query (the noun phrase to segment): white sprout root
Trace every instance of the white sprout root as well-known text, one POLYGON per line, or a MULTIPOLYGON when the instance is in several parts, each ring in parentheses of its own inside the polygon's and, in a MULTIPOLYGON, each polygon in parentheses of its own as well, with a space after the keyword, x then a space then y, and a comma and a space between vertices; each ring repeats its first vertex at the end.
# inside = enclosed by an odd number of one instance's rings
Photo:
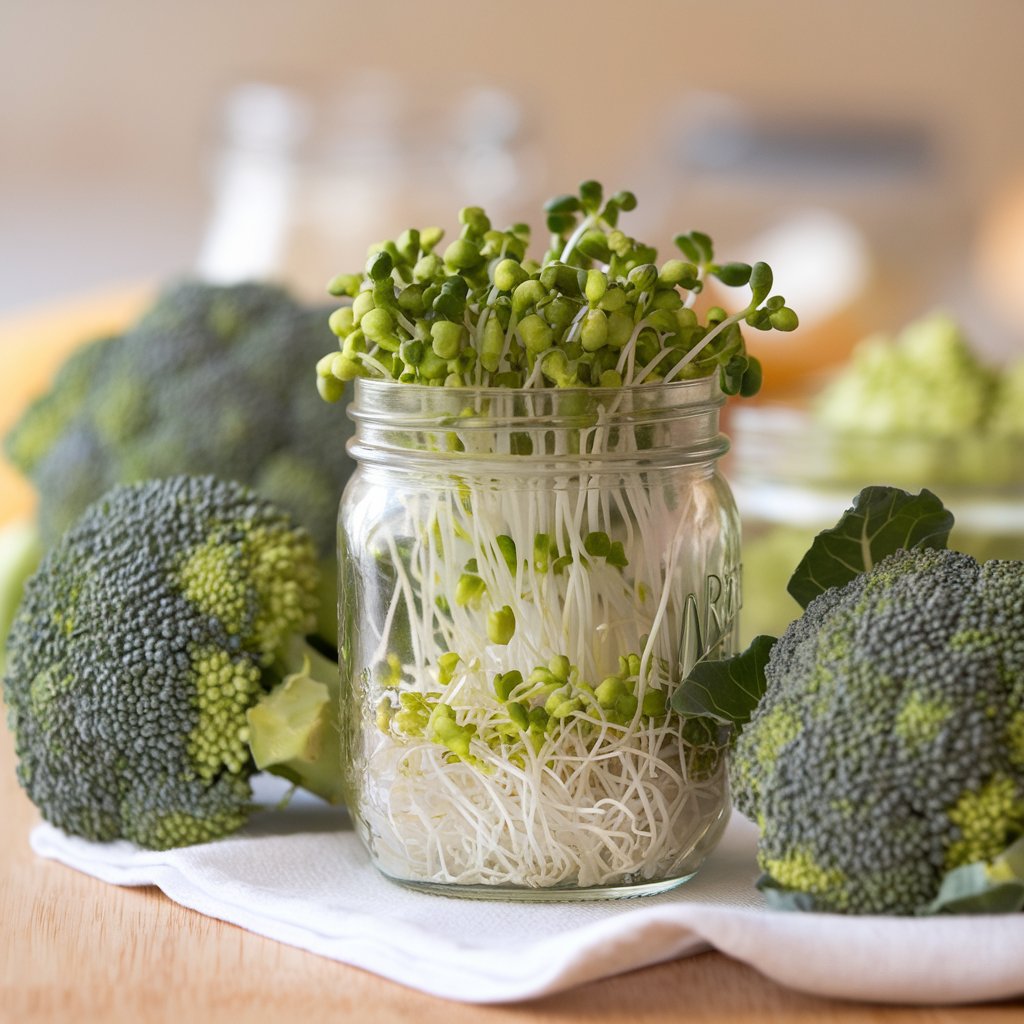
MULTIPOLYGON (((519 889, 628 886, 681 877, 695 870, 695 851, 720 822, 727 799, 720 738, 689 730, 666 701, 699 653, 718 643, 728 652, 736 603, 736 553, 723 537, 717 491, 705 464, 649 474, 634 465, 599 474, 557 469, 557 455, 545 473, 491 473, 482 459, 460 476, 421 477, 400 497, 401 512, 369 533, 366 566, 383 567, 378 622, 385 626, 361 637, 363 674, 354 684, 360 746, 358 819, 381 870, 393 877, 414 882, 519 889), (506 606, 513 610, 516 628, 505 644, 487 638, 487 613, 506 606), (610 676, 619 676, 635 699, 611 706, 597 687, 610 676), (587 553, 588 539, 600 534, 622 546, 619 559, 587 553), (473 601, 455 601, 460 578, 469 571, 482 582, 473 601), (542 671, 558 656, 572 673, 553 680, 542 671), (515 670, 523 677, 501 693, 495 678, 515 670), (538 537, 552 539, 548 558, 536 556, 538 537), (530 715, 530 727, 515 720, 513 702, 530 715)), ((590 452, 604 447, 602 423, 576 435, 590 452)))
POLYGON ((374 837, 373 847, 380 869, 395 878, 436 883, 541 888, 575 885, 582 888, 643 883, 687 875, 697 868, 690 856, 722 814, 725 782, 720 768, 701 780, 689 778, 679 731, 663 727, 619 731, 597 746, 584 741, 577 731, 568 730, 520 768, 498 752, 484 752, 481 766, 447 758, 437 744, 422 740, 400 743, 383 740, 368 764, 374 781, 362 814, 374 837))

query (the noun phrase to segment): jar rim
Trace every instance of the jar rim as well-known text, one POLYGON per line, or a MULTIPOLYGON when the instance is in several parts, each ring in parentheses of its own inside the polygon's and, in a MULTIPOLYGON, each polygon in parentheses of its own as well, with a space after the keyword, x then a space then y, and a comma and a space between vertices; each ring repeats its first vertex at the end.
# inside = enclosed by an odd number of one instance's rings
POLYGON ((603 461, 607 464, 686 465, 718 459, 728 448, 728 441, 719 431, 719 410, 725 400, 715 376, 688 381, 617 388, 506 388, 442 387, 363 379, 357 380, 355 394, 346 411, 357 427, 348 451, 360 462, 384 463, 401 459, 458 461, 464 459, 487 458, 522 467, 524 459, 553 459, 564 468, 567 463, 603 461))
POLYGON ((725 397, 721 390, 718 375, 668 382, 654 382, 607 387, 583 385, 568 387, 507 387, 466 385, 445 387, 358 376, 354 381, 356 392, 387 394, 399 391, 410 394, 463 396, 472 394, 487 397, 522 397, 537 398, 556 395, 589 395, 602 398, 634 394, 676 396, 706 394, 709 399, 723 405, 725 397))
POLYGON ((716 431, 719 408, 726 402, 716 375, 679 382, 632 385, 618 388, 584 387, 558 388, 444 387, 362 378, 356 379, 354 394, 345 411, 358 427, 400 417, 406 427, 446 426, 454 416, 460 420, 460 429, 493 429, 502 425, 543 421, 548 427, 586 427, 594 417, 620 422, 676 416, 711 416, 716 431))

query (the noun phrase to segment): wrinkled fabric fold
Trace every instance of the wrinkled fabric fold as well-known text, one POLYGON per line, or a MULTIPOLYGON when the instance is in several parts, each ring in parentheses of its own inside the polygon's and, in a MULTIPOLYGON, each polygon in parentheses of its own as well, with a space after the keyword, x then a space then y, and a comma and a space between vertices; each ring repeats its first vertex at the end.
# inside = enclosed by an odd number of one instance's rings
POLYGON ((126 842, 99 844, 71 837, 48 825, 39 825, 30 836, 35 852, 114 885, 155 885, 178 904, 253 932, 368 971, 435 996, 477 1004, 530 999, 645 966, 713 948, 742 961, 784 985, 812 994, 868 1001, 916 1004, 977 1002, 1024 995, 1024 915, 909 919, 770 912, 756 890, 755 833, 750 823, 735 815, 723 840, 694 879, 670 893, 637 899, 578 903, 479 902, 422 894, 387 881, 374 870, 343 813, 300 797, 287 808, 258 814, 244 832, 220 842, 162 852, 143 851, 126 842))

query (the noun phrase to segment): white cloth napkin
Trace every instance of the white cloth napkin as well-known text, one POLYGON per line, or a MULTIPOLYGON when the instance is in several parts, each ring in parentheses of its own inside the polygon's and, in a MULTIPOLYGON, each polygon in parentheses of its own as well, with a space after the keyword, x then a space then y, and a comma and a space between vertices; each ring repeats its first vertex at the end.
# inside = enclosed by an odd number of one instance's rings
MULTIPOLYGON (((736 815, 722 842, 693 880, 668 894, 638 899, 580 903, 481 902, 421 894, 387 881, 374 870, 342 812, 298 795, 288 808, 257 814, 243 833, 219 842, 164 852, 143 851, 126 842, 99 844, 71 837, 48 825, 39 825, 30 836, 34 851, 117 886, 154 885, 179 904, 288 944, 359 967, 432 995, 468 1002, 491 1003, 532 998, 644 966, 714 948, 747 963, 784 985, 814 994, 863 1000, 925 1004, 974 1002, 1024 995, 1024 915, 908 919, 769 912, 753 884, 758 873, 754 859, 755 830, 736 815)), ((277 780, 261 781, 261 798, 272 801, 277 780)))

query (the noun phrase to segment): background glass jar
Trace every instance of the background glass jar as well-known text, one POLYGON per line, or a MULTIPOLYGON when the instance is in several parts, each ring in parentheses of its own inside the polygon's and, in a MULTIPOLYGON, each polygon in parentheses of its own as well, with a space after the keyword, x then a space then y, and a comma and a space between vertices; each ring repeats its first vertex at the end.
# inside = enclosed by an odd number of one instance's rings
POLYGON ((721 397, 713 381, 604 390, 449 389, 359 380, 349 411, 357 426, 350 450, 358 463, 339 514, 340 642, 348 804, 360 834, 381 872, 411 886, 479 897, 541 899, 633 895, 670 888, 693 874, 724 828, 728 815, 723 735, 703 721, 681 719, 668 705, 670 694, 699 655, 726 656, 734 650, 739 592, 739 527, 734 502, 715 465, 728 444, 717 428, 721 397))
POLYGON ((742 512, 744 580, 741 632, 743 646, 759 634, 779 635, 802 610, 785 590, 790 576, 818 532, 835 524, 861 488, 879 483, 917 492, 925 487, 937 494, 956 519, 949 545, 982 561, 993 558, 1024 559, 1024 449, 1017 440, 994 438, 977 431, 950 438, 856 435, 829 431, 800 406, 750 405, 733 411, 731 422, 734 444, 726 471, 742 512))

